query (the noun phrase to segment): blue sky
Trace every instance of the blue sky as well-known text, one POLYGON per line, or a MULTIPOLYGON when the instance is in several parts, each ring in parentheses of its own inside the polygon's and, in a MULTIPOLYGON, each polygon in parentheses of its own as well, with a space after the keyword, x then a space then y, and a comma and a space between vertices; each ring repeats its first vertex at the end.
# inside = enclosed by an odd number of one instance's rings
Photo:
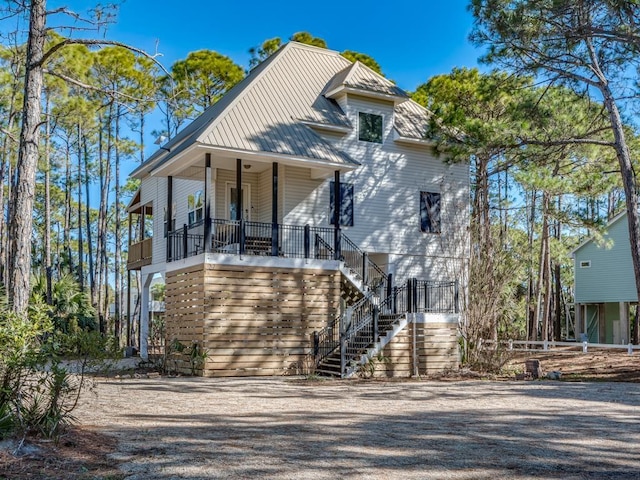
MULTIPOLYGON (((306 31, 325 40, 329 48, 340 51, 352 50, 368 54, 377 60, 386 76, 394 81, 403 89, 411 91, 434 75, 450 72, 454 66, 475 67, 480 52, 467 41, 473 20, 467 9, 468 0, 431 1, 407 0, 400 2, 328 2, 235 0, 220 2, 197 0, 179 2, 175 1, 124 0, 120 5, 116 22, 109 27, 105 38, 124 42, 152 53, 156 51, 161 54, 160 61, 168 70, 176 60, 185 58, 189 52, 202 49, 211 49, 230 57, 244 68, 248 67, 250 57, 248 50, 269 38, 280 37, 285 41, 295 32, 306 31)), ((64 5, 79 13, 84 13, 99 2, 88 0, 49 0, 48 9, 64 5)), ((148 119, 147 132, 163 129, 155 115, 148 119)), ((150 134, 146 140, 146 157, 155 151, 154 139, 150 134)), ((93 36, 92 31, 83 36, 93 36)))
MULTIPOLYGON (((162 63, 168 68, 175 61, 186 57, 189 52, 201 49, 212 49, 229 56, 244 67, 248 67, 249 47, 260 45, 266 39, 278 36, 285 40, 297 31, 307 31, 326 40, 329 48, 340 51, 347 49, 369 54, 378 61, 386 75, 406 90, 412 90, 435 74, 448 72, 455 66, 476 66, 479 52, 468 42, 467 38, 472 25, 472 17, 467 11, 467 0, 432 1, 416 0, 397 2, 354 2, 256 1, 252 0, 215 2, 199 0, 178 2, 139 0, 126 0, 120 5, 117 23, 109 27, 108 38, 127 42, 151 52, 155 50, 157 41, 162 63)), ((50 0, 50 6, 63 3, 80 10, 96 4, 85 0, 57 1, 50 0)))

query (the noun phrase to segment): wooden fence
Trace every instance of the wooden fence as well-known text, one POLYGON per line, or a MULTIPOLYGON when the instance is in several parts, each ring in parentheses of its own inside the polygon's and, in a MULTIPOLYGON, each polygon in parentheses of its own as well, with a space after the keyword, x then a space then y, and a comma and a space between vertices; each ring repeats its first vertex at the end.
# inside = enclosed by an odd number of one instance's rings
POLYGON ((487 345, 494 345, 497 343, 502 346, 506 346, 508 350, 532 350, 527 347, 542 347, 543 352, 562 347, 571 347, 577 349, 581 349, 583 353, 588 353, 589 348, 620 350, 627 350, 628 355, 632 355, 634 351, 640 350, 640 345, 626 344, 615 344, 593 343, 586 341, 582 342, 558 341, 534 341, 512 340, 499 341, 489 340, 482 340, 482 346, 487 345))

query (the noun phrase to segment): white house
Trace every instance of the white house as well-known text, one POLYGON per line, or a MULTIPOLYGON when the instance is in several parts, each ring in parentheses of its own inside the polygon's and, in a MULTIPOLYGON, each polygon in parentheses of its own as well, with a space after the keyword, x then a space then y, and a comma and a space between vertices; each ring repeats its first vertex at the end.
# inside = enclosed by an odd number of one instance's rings
MULTIPOLYGON (((352 63, 337 52, 292 42, 275 53, 132 173, 142 184, 128 211, 143 224, 154 223, 151 239, 134 228, 129 251, 129 269, 141 269, 146 299, 150 280, 159 273, 166 277, 166 328, 171 337, 209 351, 202 373, 209 375, 278 374, 301 370, 306 363, 340 357, 342 376, 366 354, 383 349, 406 362, 395 373, 425 371, 428 346, 416 347, 416 325, 430 324, 454 342, 457 323, 457 283, 467 259, 469 176, 467 164, 449 164, 435 154, 431 143, 423 137, 430 113, 411 100, 404 91, 359 62, 352 63)), ((451 343, 434 358, 431 369, 456 364, 457 350, 451 343)), ((144 336, 146 315, 143 311, 141 351, 145 355, 144 336)))

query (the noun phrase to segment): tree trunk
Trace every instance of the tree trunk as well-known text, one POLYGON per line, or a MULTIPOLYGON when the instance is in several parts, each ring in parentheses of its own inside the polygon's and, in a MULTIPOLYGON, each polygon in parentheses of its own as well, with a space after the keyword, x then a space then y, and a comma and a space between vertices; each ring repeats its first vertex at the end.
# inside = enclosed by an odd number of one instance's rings
POLYGON ((88 272, 91 302, 94 307, 96 307, 95 294, 94 267, 92 237, 91 231, 90 204, 90 186, 89 163, 89 155, 85 137, 83 137, 84 169, 84 179, 86 199, 85 206, 85 223, 87 227, 87 239, 88 261, 88 272))
POLYGON ((120 270, 121 260, 122 240, 121 242, 120 201, 120 149, 119 151, 120 108, 116 108, 114 153, 115 155, 115 255, 114 260, 115 292, 114 301, 115 299, 114 317, 115 315, 114 328, 116 345, 120 346, 121 328, 120 322, 121 318, 121 274, 120 270))
POLYGON ((50 139, 49 96, 47 95, 45 106, 45 112, 46 116, 45 125, 46 130, 45 139, 45 203, 44 255, 45 274, 46 278, 47 300, 47 304, 52 305, 52 300, 51 296, 52 288, 51 252, 51 201, 50 186, 51 178, 50 171, 51 167, 50 156, 50 139))
POLYGON ((41 118, 41 98, 43 86, 43 67, 42 63, 46 36, 46 0, 31 0, 25 77, 23 115, 18 156, 16 182, 11 197, 11 211, 8 235, 11 239, 10 243, 8 295, 12 310, 19 313, 25 312, 29 304, 31 264, 31 244, 36 173, 39 149, 39 133, 41 118))
MULTIPOLYGON (((614 136, 616 156, 619 162, 625 196, 631 254, 635 278, 637 299, 640 299, 640 219, 638 211, 637 181, 630 156, 625 137, 623 125, 617 105, 608 85, 604 85, 601 89, 604 99, 604 103, 609 114, 614 136)), ((640 334, 638 322, 638 315, 634 321, 633 343, 637 345, 640 341, 640 334)))
POLYGON ((78 203, 77 207, 78 225, 78 278, 81 292, 84 292, 85 285, 84 278, 84 271, 83 258, 84 254, 82 220, 82 142, 82 130, 79 124, 77 126, 77 168, 78 166, 77 179, 78 183, 77 188, 78 203))

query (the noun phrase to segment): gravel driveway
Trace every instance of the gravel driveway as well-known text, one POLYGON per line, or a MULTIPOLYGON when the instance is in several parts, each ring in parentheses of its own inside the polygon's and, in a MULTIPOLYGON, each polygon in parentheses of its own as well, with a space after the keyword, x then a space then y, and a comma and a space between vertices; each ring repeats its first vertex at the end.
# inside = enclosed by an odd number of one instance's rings
POLYGON ((118 439, 119 447, 114 456, 129 479, 274 478, 303 479, 373 478, 378 479, 489 479, 504 478, 639 479, 640 471, 640 384, 616 383, 516 382, 487 382, 481 381, 435 382, 410 381, 400 382, 307 382, 281 378, 217 379, 189 378, 160 378, 98 381, 94 393, 85 393, 75 414, 82 425, 93 425, 118 439))

